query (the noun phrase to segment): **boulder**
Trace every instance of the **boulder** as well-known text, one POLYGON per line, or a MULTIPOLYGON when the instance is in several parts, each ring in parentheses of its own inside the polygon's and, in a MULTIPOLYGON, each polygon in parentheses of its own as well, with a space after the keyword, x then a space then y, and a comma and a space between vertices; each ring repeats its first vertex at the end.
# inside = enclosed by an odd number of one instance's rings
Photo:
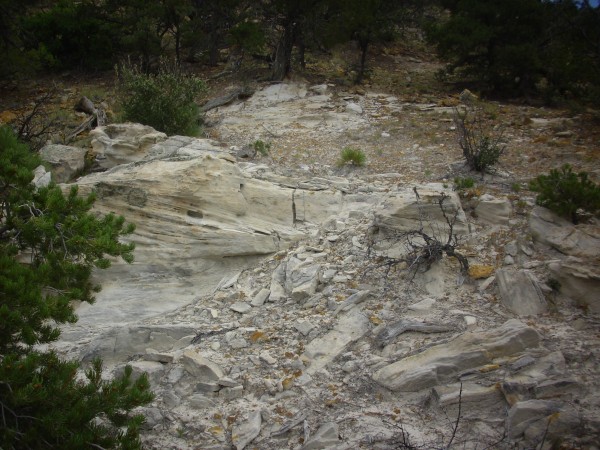
POLYGON ((577 435, 583 431, 581 415, 575 408, 556 401, 534 399, 519 402, 512 406, 508 413, 507 425, 508 435, 512 440, 523 436, 526 442, 537 446, 539 442, 545 440, 550 442, 560 439, 569 434, 577 435))
POLYGON ((217 381, 225 376, 223 369, 215 363, 203 357, 193 350, 186 350, 182 356, 181 361, 186 371, 196 378, 199 381, 217 381))
POLYGON ((363 109, 359 104, 352 102, 350 102, 346 104, 345 108, 346 112, 349 112, 355 114, 360 115, 363 113, 363 109))
POLYGON ((453 381, 463 371, 492 363, 495 359, 517 354, 529 348, 538 347, 540 338, 537 332, 516 319, 511 319, 498 328, 483 332, 467 332, 455 339, 447 343, 434 346, 418 354, 400 360, 384 367, 375 372, 373 379, 383 386, 394 391, 417 391, 453 381))
POLYGON ((540 288, 537 282, 529 272, 522 270, 498 269, 496 272, 496 277, 499 293, 503 304, 510 310, 520 317, 540 314, 546 310, 547 304, 540 288))
POLYGON ((552 275, 560 284, 560 293, 573 300, 578 304, 593 313, 600 313, 600 279, 600 258, 580 258, 571 256, 562 261, 550 263, 548 266, 552 275))
POLYGON ((75 176, 79 174, 83 171, 85 164, 85 158, 87 150, 83 148, 56 144, 50 144, 43 147, 39 153, 41 158, 51 166, 52 180, 57 183, 65 183, 69 181, 75 176))
POLYGON ((93 129, 90 133, 92 139, 91 144, 97 160, 98 165, 102 168, 107 169, 111 168, 117 165, 138 161, 142 159, 153 145, 166 139, 167 137, 165 133, 159 132, 150 126, 134 123, 122 123, 120 124, 111 124, 93 129))
POLYGON ((600 226, 583 224, 575 225, 543 207, 535 207, 532 211, 529 220, 529 225, 532 236, 536 241, 547 245, 566 255, 582 257, 594 257, 600 254, 600 226))
POLYGON ((479 202, 475 208, 475 213, 478 219, 493 225, 508 225, 511 213, 512 213, 512 206, 510 202, 506 197, 498 198, 488 194, 484 194, 479 198, 479 202))

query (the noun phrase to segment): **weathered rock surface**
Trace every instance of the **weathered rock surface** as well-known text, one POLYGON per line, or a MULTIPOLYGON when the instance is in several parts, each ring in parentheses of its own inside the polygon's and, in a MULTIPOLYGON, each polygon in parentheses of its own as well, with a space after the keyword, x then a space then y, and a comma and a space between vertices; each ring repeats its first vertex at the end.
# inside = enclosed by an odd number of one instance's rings
MULTIPOLYGON (((480 282, 461 273, 454 258, 445 257, 415 277, 381 259, 390 248, 376 248, 380 238, 422 225, 444 237, 447 223, 436 204, 441 191, 454 196, 443 184, 414 185, 423 176, 422 153, 430 150, 421 144, 398 150, 406 163, 401 173, 367 175, 358 168, 347 178, 337 176, 343 171, 318 162, 319 172, 312 171, 309 152, 326 134, 332 145, 361 145, 375 115, 396 121, 401 115, 445 109, 434 104, 410 105, 393 96, 358 91, 342 95, 325 85, 313 88, 288 82, 259 91, 247 101, 210 110, 206 117, 219 123, 213 135, 241 137, 225 143, 172 136, 144 152, 143 159, 88 178, 81 190, 100 188, 99 210, 120 212, 138 224, 136 265, 118 265, 102 280, 104 289, 93 308, 80 307, 81 323, 65 329, 55 348, 67 356, 102 356, 114 375, 129 361, 137 373, 148 368, 157 398, 141 411, 149 417, 141 436, 146 447, 214 450, 239 447, 278 450, 284 448, 399 448, 405 431, 416 448, 437 448, 448 445, 451 435, 456 448, 537 448, 550 420, 549 436, 573 447, 592 450, 600 439, 597 319, 589 306, 585 312, 564 301, 565 288, 558 294, 544 281, 555 278, 551 265, 567 262, 558 251, 533 243, 524 232, 529 220, 520 210, 502 228, 491 226, 476 214, 464 216, 459 198, 447 199, 451 218, 457 212, 460 250, 473 266, 486 267, 480 282), (513 319, 517 314, 499 303, 498 292, 491 287, 504 257, 513 257, 512 269, 534 275, 551 304, 551 313, 527 316, 527 326, 513 319), (275 150, 296 132, 305 136, 307 152, 296 169, 237 161, 230 145, 242 146, 255 139, 271 139, 275 150), (530 401, 549 401, 559 405, 558 418, 544 408, 528 407, 530 401), (347 102, 361 104, 362 115, 345 112, 347 102), (384 373, 393 389, 373 380, 384 373), (572 405, 577 405, 577 421, 572 420, 572 405), (415 185, 421 205, 415 205, 415 185), (452 429, 460 411, 459 428, 452 429)), ((507 195, 506 183, 484 180, 496 199, 507 195)), ((376 129, 376 137, 388 143, 400 137, 397 131, 376 129)), ((434 145, 440 166, 448 151, 434 145)), ((585 256, 581 265, 588 270, 593 257, 585 256)), ((275 152, 260 162, 278 158, 275 152)))
POLYGON ((558 216, 546 208, 540 207, 535 207, 530 215, 529 224, 531 232, 535 240, 550 246, 566 255, 573 256, 585 257, 589 256, 594 257, 600 254, 600 227, 593 225, 574 225, 570 222, 558 216))
POLYGON ((496 278, 500 297, 504 305, 519 317, 539 314, 545 311, 547 307, 545 298, 535 279, 528 272, 521 270, 500 269, 496 271, 496 278))
POLYGON ((90 133, 92 140, 92 146, 98 166, 105 169, 111 168, 117 165, 124 164, 137 161, 143 158, 148 150, 155 144, 166 139, 167 136, 163 133, 155 130, 151 127, 134 123, 123 123, 121 124, 111 124, 93 129, 90 133))
POLYGON ((539 345, 539 336, 537 332, 516 319, 512 319, 496 329, 480 333, 468 332, 446 344, 435 346, 413 356, 401 360, 380 369, 373 374, 373 379, 384 387, 396 391, 417 391, 452 381, 456 381, 456 377, 463 371, 492 363, 497 358, 510 356, 539 345))
POLYGON ((262 420, 260 411, 254 411, 249 414, 248 420, 235 424, 232 429, 232 441, 237 450, 242 450, 253 440, 257 437, 260 432, 262 420))
POLYGON ((579 258, 571 256, 561 261, 550 263, 548 267, 552 275, 560 284, 559 291, 564 295, 568 297, 591 312, 600 313, 600 260, 579 258))
POLYGON ((40 157, 51 166, 52 181, 59 183, 64 183, 70 181, 76 175, 83 171, 85 164, 85 158, 87 150, 84 148, 55 144, 50 144, 43 147, 40 151, 40 157))
POLYGON ((512 213, 512 206, 510 202, 506 197, 502 198, 497 198, 488 194, 484 194, 479 198, 479 202, 475 208, 475 213, 478 219, 493 225, 508 225, 511 213, 512 213))

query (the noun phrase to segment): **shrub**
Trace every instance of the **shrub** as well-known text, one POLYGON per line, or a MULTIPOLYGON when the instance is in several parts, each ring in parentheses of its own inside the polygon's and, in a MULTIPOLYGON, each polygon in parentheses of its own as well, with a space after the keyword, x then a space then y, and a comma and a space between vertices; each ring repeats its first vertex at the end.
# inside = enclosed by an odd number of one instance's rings
POLYGON ((536 200, 537 204, 548 208, 560 215, 567 217, 576 225, 579 221, 578 210, 582 210, 587 211, 593 214, 597 214, 600 210, 600 187, 589 180, 587 172, 573 173, 571 165, 565 164, 560 170, 556 169, 551 170, 549 175, 541 175, 530 182, 530 189, 538 193, 536 200))
POLYGON ((95 196, 79 197, 74 186, 66 196, 56 184, 35 190, 32 185, 33 169, 40 164, 40 159, 16 139, 9 127, 0 127, 0 274, 0 415, 2 422, 0 429, 0 448, 56 448, 67 449, 90 448, 140 448, 139 431, 144 416, 131 414, 134 408, 149 402, 152 398, 146 375, 133 381, 131 367, 126 369, 123 376, 111 381, 102 380, 101 360, 95 360, 84 381, 78 377, 79 363, 62 360, 53 352, 34 347, 56 341, 60 334, 59 324, 77 321, 72 304, 75 299, 93 303, 93 293, 100 289, 91 282, 92 269, 110 267, 109 256, 120 257, 129 262, 133 260, 133 245, 120 242, 121 237, 134 231, 133 225, 126 225, 124 219, 111 214, 101 217, 89 212, 95 196))
POLYGON ((499 160, 500 156, 504 153, 506 146, 501 144, 502 136, 502 132, 497 132, 493 133, 485 127, 481 111, 477 106, 469 105, 462 112, 457 108, 454 109, 454 121, 456 128, 461 149, 469 167, 473 170, 483 173, 496 164, 499 160))
POLYGON ((261 141, 263 140, 256 140, 252 145, 255 151, 263 156, 267 156, 271 147, 271 144, 267 142, 261 141))
POLYGON ((161 61, 157 74, 145 74, 138 65, 127 63, 117 69, 122 107, 124 119, 145 124, 170 135, 174 134, 195 135, 199 132, 199 109, 194 99, 205 90, 205 83, 197 77, 185 75, 177 65, 161 61))
POLYGON ((361 167, 365 165, 366 161, 366 156, 362 150, 349 147, 345 147, 341 152, 340 160, 339 164, 341 165, 350 164, 361 167))
POLYGON ((475 183, 474 179, 470 177, 463 178, 459 177, 454 178, 455 190, 459 190, 469 189, 474 187, 475 183))

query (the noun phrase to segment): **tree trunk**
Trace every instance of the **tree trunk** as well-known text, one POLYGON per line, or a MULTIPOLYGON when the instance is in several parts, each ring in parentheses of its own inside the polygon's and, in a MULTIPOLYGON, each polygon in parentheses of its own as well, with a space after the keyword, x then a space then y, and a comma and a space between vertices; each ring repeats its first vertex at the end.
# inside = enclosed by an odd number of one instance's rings
POLYGON ((290 71, 291 67, 291 60, 293 45, 293 32, 294 24, 288 21, 284 28, 283 34, 278 43, 271 78, 274 81, 282 81, 290 71))
POLYGON ((366 60, 368 48, 369 40, 367 39, 359 39, 359 45, 361 52, 360 65, 358 73, 356 79, 355 83, 358 84, 362 83, 364 77, 366 64, 366 60))

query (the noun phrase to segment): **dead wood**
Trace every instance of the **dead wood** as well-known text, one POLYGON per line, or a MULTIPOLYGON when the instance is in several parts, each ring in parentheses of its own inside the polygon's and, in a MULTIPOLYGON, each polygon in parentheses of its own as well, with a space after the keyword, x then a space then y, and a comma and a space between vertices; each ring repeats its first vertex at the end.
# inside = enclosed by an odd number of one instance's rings
POLYGON ((241 99, 245 99, 250 97, 255 93, 254 89, 247 87, 241 87, 232 92, 227 94, 208 101, 200 109, 201 112, 204 113, 210 110, 230 103, 236 100, 241 99))

